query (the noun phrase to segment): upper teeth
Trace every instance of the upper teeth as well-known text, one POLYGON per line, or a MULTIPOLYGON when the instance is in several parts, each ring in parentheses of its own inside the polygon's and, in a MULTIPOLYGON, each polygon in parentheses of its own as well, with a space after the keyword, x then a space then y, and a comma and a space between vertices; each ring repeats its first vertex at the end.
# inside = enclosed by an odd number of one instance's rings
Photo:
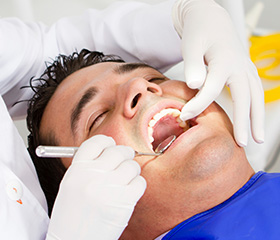
POLYGON ((152 119, 150 121, 148 125, 148 134, 150 142, 151 144, 154 140, 153 135, 153 128, 158 121, 162 118, 167 115, 171 115, 174 116, 179 124, 179 126, 183 128, 186 127, 186 123, 182 121, 179 117, 181 113, 178 109, 169 108, 161 110, 159 113, 158 113, 154 115, 152 119))

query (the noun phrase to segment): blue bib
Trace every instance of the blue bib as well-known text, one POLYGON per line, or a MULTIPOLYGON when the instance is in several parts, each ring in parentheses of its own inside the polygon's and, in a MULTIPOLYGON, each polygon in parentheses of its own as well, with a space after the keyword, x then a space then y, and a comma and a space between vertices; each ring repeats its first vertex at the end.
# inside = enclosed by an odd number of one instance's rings
POLYGON ((280 239, 280 173, 272 173, 258 172, 237 192, 229 199, 215 207, 202 213, 196 215, 178 225, 162 238, 165 240, 169 239, 200 240, 204 239, 211 240, 257 240, 276 240, 280 239))

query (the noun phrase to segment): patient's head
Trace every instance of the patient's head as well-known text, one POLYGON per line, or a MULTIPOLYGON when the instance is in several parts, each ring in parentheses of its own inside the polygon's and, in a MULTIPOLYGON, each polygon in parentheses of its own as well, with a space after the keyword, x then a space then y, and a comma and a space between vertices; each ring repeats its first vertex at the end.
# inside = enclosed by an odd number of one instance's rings
POLYGON ((55 137, 50 133, 46 139, 42 137, 39 130, 43 114, 47 105, 57 88, 64 79, 76 71, 95 64, 103 62, 124 62, 120 57, 112 55, 105 55, 99 52, 91 52, 85 49, 84 49, 79 53, 75 52, 70 56, 61 55, 51 64, 47 68, 42 76, 37 79, 31 79, 30 84, 35 94, 31 100, 30 98, 27 119, 27 126, 30 133, 28 137, 28 149, 36 168, 41 185, 45 193, 48 202, 49 212, 50 213, 58 190, 59 184, 67 168, 62 164, 60 159, 53 159, 50 162, 49 159, 39 158, 36 156, 35 151, 36 147, 41 144, 50 145, 57 145, 55 137))
MULTIPOLYGON (((156 157, 135 157, 142 169, 141 175, 147 180, 147 190, 137 205, 129 226, 124 234, 124 238, 138 229, 134 226, 148 225, 147 221, 157 221, 157 226, 151 231, 150 236, 155 236, 198 212, 211 208, 231 196, 251 176, 253 172, 247 161, 243 150, 236 145, 233 136, 232 125, 226 114, 216 103, 212 103, 202 114, 186 122, 182 122, 179 118, 180 111, 186 102, 192 98, 196 92, 188 88, 184 82, 169 79, 152 67, 141 63, 103 62, 80 69, 67 76, 57 87, 43 109, 42 118, 37 123, 36 133, 39 137, 35 145, 44 144, 55 144, 65 146, 79 146, 82 142, 96 134, 102 134, 113 137, 117 144, 128 145, 141 152, 151 152, 166 137, 173 134, 177 136, 176 140, 163 155, 156 157)), ((63 159, 63 166, 68 167, 71 160, 63 159)), ((29 126, 32 127, 32 109, 31 107, 29 121, 29 126)), ((36 101, 32 101, 32 108, 36 105, 36 101)))

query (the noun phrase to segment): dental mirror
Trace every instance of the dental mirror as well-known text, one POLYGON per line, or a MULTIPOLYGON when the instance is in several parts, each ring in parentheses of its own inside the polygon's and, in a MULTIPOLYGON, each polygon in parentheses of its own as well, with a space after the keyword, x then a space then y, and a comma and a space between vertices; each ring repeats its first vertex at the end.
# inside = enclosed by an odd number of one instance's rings
POLYGON ((153 153, 147 153, 139 152, 135 151, 135 155, 138 156, 144 155, 153 156, 157 156, 162 154, 169 148, 171 144, 175 141, 176 137, 175 135, 172 135, 168 137, 159 144, 155 150, 155 152, 153 153))
MULTIPOLYGON (((41 145, 36 148, 36 154, 38 157, 51 158, 69 158, 73 157, 78 149, 78 147, 73 147, 53 146, 43 146, 41 145)), ((171 135, 160 143, 157 147, 154 153, 146 153, 135 151, 135 156, 147 155, 148 156, 156 156, 160 155, 168 149, 171 144, 175 141, 176 137, 175 135, 171 135)))
POLYGON ((159 152, 157 153, 162 153, 166 151, 174 141, 175 141, 176 137, 175 135, 171 135, 159 144, 155 151, 156 153, 159 152))

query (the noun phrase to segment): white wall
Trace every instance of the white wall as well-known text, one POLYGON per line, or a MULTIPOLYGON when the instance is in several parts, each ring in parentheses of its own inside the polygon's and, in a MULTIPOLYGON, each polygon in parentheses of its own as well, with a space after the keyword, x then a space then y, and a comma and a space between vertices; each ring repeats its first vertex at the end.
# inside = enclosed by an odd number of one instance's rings
MULTIPOLYGON (((0 0, 0 7, 1 5, 0 14, 2 17, 13 16, 18 16, 29 20, 29 15, 22 11, 24 8, 28 13, 27 5, 31 6, 33 9, 33 19, 38 21, 42 21, 47 24, 51 24, 56 20, 64 16, 68 16, 81 14, 85 9, 90 8, 96 8, 101 9, 106 7, 117 0, 50 0, 46 1, 40 0, 0 0)), ((137 0, 143 2, 148 2, 155 3, 163 1, 161 0, 151 0, 153 1, 145 0, 137 0)))
MULTIPOLYGON (((117 0, 50 0, 46 1, 40 0, 0 0, 0 16, 3 17, 18 16, 26 19, 30 19, 30 13, 27 6, 32 6, 33 10, 33 19, 44 22, 49 25, 59 18, 63 16, 76 15, 81 13, 87 8, 104 8, 117 0)), ((265 7, 264 11, 260 19, 258 27, 265 28, 276 29, 280 30, 280 16, 279 12, 280 6, 280 0, 244 0, 245 11, 247 12, 256 2, 260 1, 264 3, 265 7)), ((142 2, 157 3, 164 0, 137 0, 142 2)), ((223 0, 215 0, 219 3, 222 3, 223 0)))

